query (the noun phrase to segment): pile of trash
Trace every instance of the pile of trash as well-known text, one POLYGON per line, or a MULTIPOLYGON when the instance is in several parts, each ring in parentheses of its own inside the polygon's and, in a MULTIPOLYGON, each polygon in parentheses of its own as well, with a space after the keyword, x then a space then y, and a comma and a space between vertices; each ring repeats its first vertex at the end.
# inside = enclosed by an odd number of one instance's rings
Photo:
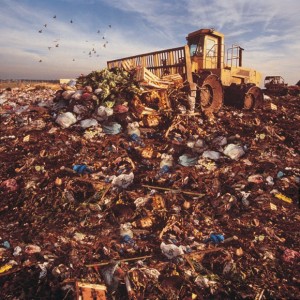
POLYGON ((252 112, 224 106, 217 114, 205 114, 197 110, 197 105, 182 78, 173 76, 151 81, 142 76, 148 70, 133 70, 129 72, 117 69, 110 70, 104 69, 71 81, 56 92, 44 89, 26 91, 11 89, 0 90, 0 164, 0 299, 73 299, 91 291, 101 299, 288 299, 300 298, 299 281, 300 276, 299 201, 300 171, 299 148, 300 98, 295 96, 265 98, 263 108, 252 112))

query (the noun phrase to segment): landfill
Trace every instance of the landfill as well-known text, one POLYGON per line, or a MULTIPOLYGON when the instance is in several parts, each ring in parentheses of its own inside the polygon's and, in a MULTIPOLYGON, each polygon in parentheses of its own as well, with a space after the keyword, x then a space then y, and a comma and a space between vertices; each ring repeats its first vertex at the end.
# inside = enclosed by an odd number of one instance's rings
POLYGON ((27 88, 4 88, 0 90, 0 299, 89 299, 79 295, 85 285, 95 291, 100 285, 99 299, 300 299, 300 214, 299 207, 300 161, 299 157, 300 97, 293 95, 264 97, 263 107, 252 111, 225 106, 217 113, 201 112, 192 101, 184 80, 168 78, 154 85, 135 78, 135 70, 103 69, 61 85, 58 90, 27 88))

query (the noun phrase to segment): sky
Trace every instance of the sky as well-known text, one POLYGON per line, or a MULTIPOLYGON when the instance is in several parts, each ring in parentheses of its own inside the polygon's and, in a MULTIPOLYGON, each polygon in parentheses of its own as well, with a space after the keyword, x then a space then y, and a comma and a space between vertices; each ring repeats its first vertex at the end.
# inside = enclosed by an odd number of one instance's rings
POLYGON ((76 78, 82 74, 88 74, 93 71, 105 68, 108 60, 164 49, 182 46, 186 43, 187 34, 202 28, 212 28, 224 34, 226 49, 235 43, 245 49, 243 56, 243 66, 255 69, 262 73, 263 78, 268 75, 281 75, 290 86, 300 80, 300 0, 294 0, 225 0, 95 0, 0 0, 0 79, 44 79, 76 78))

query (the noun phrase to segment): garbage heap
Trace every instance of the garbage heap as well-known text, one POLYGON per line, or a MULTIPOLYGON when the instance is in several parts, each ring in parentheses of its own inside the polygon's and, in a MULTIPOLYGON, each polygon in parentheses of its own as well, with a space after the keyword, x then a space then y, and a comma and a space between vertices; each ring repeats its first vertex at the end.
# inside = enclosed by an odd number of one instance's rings
POLYGON ((101 299, 299 299, 300 258, 299 205, 300 166, 299 153, 299 96, 265 97, 263 108, 255 111, 246 111, 226 106, 215 115, 194 110, 188 88, 178 74, 161 79, 145 77, 147 70, 142 69, 129 71, 103 69, 64 84, 59 91, 3 89, 0 94, 0 153, 1 157, 0 180, 0 299, 72 299, 92 293, 101 299))

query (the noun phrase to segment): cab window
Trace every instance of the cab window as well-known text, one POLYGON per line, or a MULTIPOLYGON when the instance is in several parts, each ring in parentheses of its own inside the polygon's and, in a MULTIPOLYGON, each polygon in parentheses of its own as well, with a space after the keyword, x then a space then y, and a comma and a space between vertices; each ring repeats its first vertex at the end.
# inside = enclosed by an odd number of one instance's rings
POLYGON ((198 44, 191 44, 190 47, 190 55, 193 56, 202 56, 203 54, 203 50, 202 45, 198 44))
POLYGON ((215 56, 216 52, 216 49, 215 44, 216 44, 214 39, 207 38, 206 43, 206 55, 211 57, 215 56))

